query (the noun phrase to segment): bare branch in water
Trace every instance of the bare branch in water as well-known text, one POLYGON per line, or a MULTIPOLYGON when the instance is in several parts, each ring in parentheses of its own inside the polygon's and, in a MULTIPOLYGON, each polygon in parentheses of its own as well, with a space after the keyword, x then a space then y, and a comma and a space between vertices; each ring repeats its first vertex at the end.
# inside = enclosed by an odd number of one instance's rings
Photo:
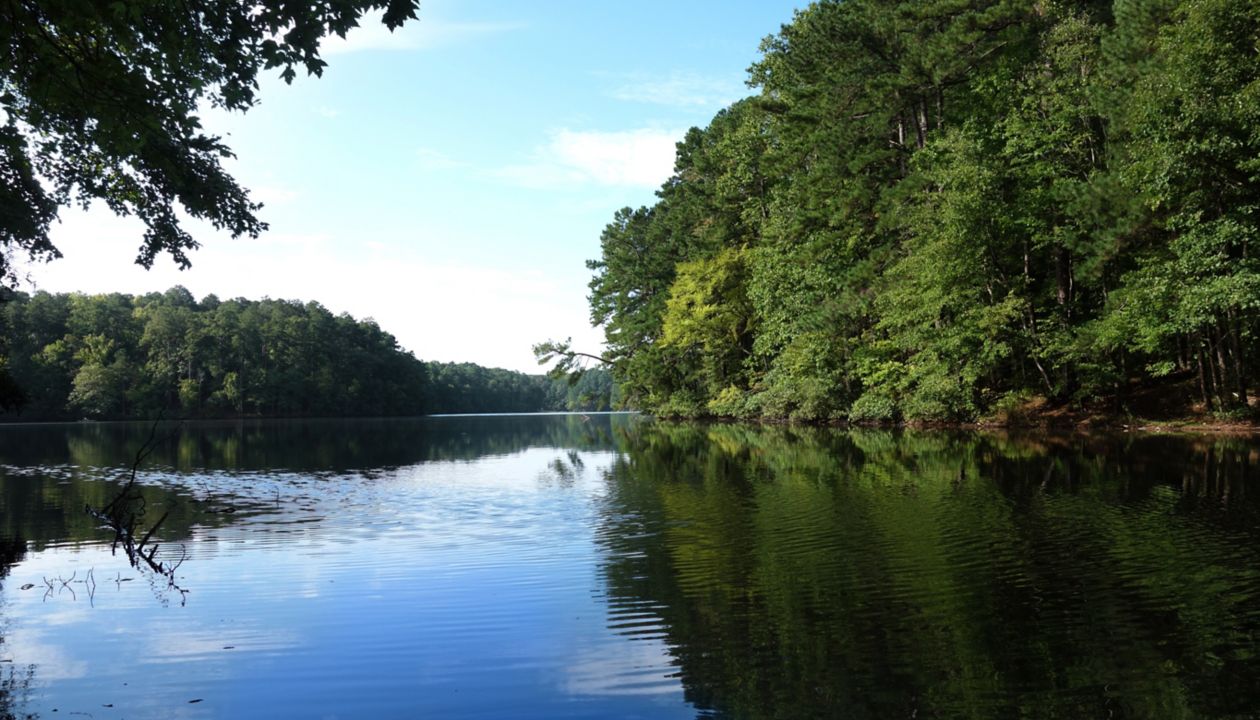
POLYGON ((136 485, 138 469, 159 445, 177 436, 182 426, 178 424, 172 431, 159 439, 156 432, 163 418, 159 417, 153 424, 148 437, 137 452, 130 469, 128 480, 117 495, 100 510, 87 505, 86 511, 115 533, 111 550, 115 552, 122 546, 132 567, 139 569, 143 565, 166 580, 168 588, 180 592, 182 605, 189 591, 178 586, 175 579, 175 571, 187 557, 186 550, 182 552, 179 560, 173 563, 165 562, 156 558, 158 545, 154 544, 145 551, 150 540, 169 515, 169 510, 141 534, 147 502, 136 485))

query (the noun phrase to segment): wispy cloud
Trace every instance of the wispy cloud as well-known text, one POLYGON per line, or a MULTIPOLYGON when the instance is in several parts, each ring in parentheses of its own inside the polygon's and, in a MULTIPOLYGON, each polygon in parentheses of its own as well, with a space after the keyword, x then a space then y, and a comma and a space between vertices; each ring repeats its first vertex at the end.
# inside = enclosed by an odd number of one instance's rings
POLYGON ((321 54, 332 55, 371 51, 399 51, 431 49, 454 44, 480 37, 498 34, 521 28, 524 24, 516 22, 483 22, 449 21, 427 18, 409 22, 392 32, 383 24, 381 12, 365 14, 357 28, 349 32, 345 38, 333 36, 325 39, 321 46, 321 54))
POLYGON ((416 152, 421 168, 428 171, 438 171, 455 169, 467 167, 468 163, 453 158, 439 150, 428 147, 419 147, 416 152))
POLYGON ((516 185, 532 188, 552 188, 570 185, 591 184, 656 188, 672 174, 677 141, 683 136, 683 131, 644 128, 626 131, 578 131, 563 129, 555 132, 546 144, 536 149, 532 162, 507 166, 494 171, 495 175, 516 185))
POLYGON ((612 97, 624 101, 655 104, 686 108, 707 107, 723 107, 748 94, 742 82, 736 76, 722 77, 705 76, 692 72, 675 72, 663 77, 653 77, 637 75, 622 78, 622 82, 608 92, 612 97))

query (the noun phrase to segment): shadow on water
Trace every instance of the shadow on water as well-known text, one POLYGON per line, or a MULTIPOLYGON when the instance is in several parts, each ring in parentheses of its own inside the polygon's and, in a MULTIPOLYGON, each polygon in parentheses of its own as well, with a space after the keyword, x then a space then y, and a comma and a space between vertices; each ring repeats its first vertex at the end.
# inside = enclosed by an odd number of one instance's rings
POLYGON ((663 628, 688 700, 704 713, 733 718, 1012 718, 1253 718, 1260 701, 1260 515, 1255 477, 1260 448, 1248 440, 1149 436, 1063 437, 672 424, 651 424, 621 432, 622 455, 609 472, 598 537, 603 549, 610 624, 632 639, 641 627, 663 628))

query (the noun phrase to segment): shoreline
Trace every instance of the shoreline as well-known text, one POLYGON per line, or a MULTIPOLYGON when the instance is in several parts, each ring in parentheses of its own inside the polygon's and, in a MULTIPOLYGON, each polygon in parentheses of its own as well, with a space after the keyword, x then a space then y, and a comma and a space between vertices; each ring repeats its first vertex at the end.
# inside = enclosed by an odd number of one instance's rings
MULTIPOLYGON (((211 417, 166 419, 172 423, 208 423, 212 424, 307 421, 368 421, 413 420, 425 418, 590 415, 636 414, 670 422, 691 422, 847 429, 904 430, 1042 432, 1057 434, 1070 433, 1115 433, 1182 434, 1245 437, 1260 436, 1260 422, 1247 420, 1216 420, 1208 417, 1148 418, 1090 413, 1071 413, 1055 412, 1016 420, 855 422, 847 420, 801 420, 784 417, 683 416, 656 415, 639 410, 611 411, 553 411, 396 415, 249 416, 243 417, 211 417)), ((32 420, 0 419, 0 428, 61 425, 78 426, 153 422, 154 418, 75 420, 32 420)))
POLYGON ((789 418, 746 418, 719 416, 703 416, 691 417, 642 414, 662 420, 677 422, 707 422, 723 424, 747 424, 773 426, 826 427, 842 429, 980 431, 1071 433, 1128 433, 1208 435, 1221 436, 1260 436, 1260 423, 1251 421, 1225 420, 1218 421, 1201 417, 1162 419, 1103 416, 1096 414, 1006 422, 993 420, 971 421, 929 421, 855 422, 844 420, 820 421, 796 420, 789 418))

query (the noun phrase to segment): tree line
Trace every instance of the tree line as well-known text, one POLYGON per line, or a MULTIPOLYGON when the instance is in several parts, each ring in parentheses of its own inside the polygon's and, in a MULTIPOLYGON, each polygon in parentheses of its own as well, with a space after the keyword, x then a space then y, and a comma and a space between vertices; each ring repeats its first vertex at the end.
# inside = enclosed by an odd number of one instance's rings
POLYGON ((144 418, 164 413, 169 417, 364 416, 462 412, 511 412, 607 409, 612 401, 612 378, 605 372, 594 372, 575 383, 501 369, 418 360, 372 320, 357 320, 347 314, 335 315, 316 302, 205 298, 198 300, 180 286, 148 295, 19 293, 7 291, 0 301, 0 375, 5 381, 6 419, 144 418))
MULTIPOLYGON (((600 259, 589 261, 592 321, 605 327, 608 363, 628 402, 660 414, 789 417, 811 420, 969 420, 1036 400, 1064 405, 1107 401, 1122 409, 1132 390, 1166 382, 1209 412, 1244 415, 1255 387, 1260 285, 1260 3, 1232 0, 846 0, 815 2, 764 42, 748 81, 759 92, 724 109, 703 129, 693 128, 678 145, 675 170, 650 207, 620 210, 602 234, 600 259)), ((539 352, 570 366, 580 357, 564 343, 544 343, 539 352)))

